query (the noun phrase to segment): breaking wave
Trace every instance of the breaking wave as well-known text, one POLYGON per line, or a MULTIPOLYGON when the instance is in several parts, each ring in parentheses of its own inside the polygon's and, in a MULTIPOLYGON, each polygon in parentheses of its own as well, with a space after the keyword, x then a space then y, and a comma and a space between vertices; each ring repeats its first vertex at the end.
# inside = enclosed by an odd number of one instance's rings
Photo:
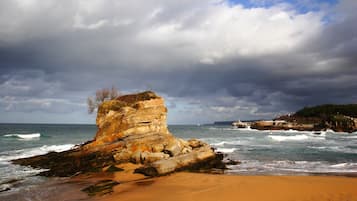
POLYGON ((229 172, 234 173, 241 173, 254 174, 259 173, 270 174, 285 174, 292 173, 290 174, 309 173, 357 173, 357 163, 350 162, 338 163, 330 163, 323 161, 292 161, 288 160, 276 161, 266 161, 246 160, 242 160, 240 165, 231 166, 229 172))
POLYGON ((39 133, 31 133, 29 134, 7 134, 3 136, 6 137, 14 137, 22 139, 29 139, 40 138, 41 136, 41 134, 39 133))
POLYGON ((20 184, 28 182, 38 183, 34 176, 41 172, 47 169, 34 169, 30 167, 15 165, 10 162, 16 159, 29 157, 37 155, 45 154, 52 151, 57 152, 68 150, 75 146, 72 144, 64 144, 62 145, 44 145, 40 147, 31 148, 23 149, 8 151, 0 152, 0 191, 6 191, 10 190, 17 189, 20 184))
POLYGON ((217 153, 218 152, 227 153, 232 153, 236 150, 238 149, 234 148, 216 148, 217 153))
POLYGON ((26 149, 22 149, 10 151, 2 152, 0 154, 0 162, 4 162, 16 159, 29 157, 39 155, 45 154, 49 152, 58 152, 65 151, 71 149, 76 145, 72 144, 65 144, 63 145, 44 145, 40 147, 30 148, 26 149))
POLYGON ((234 140, 230 141, 223 141, 215 143, 211 143, 209 144, 213 146, 217 147, 215 146, 222 147, 228 145, 247 145, 248 143, 248 141, 246 140, 234 140))
POLYGON ((282 141, 299 141, 306 140, 310 137, 308 135, 302 134, 300 135, 287 136, 277 135, 268 135, 268 137, 275 141, 281 142, 282 141))

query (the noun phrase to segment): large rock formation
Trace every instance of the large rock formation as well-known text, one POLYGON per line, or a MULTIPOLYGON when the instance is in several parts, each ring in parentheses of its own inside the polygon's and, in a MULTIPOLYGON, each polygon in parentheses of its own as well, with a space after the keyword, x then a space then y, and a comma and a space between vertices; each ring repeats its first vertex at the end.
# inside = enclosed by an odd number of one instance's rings
POLYGON ((160 175, 187 168, 212 167, 223 167, 221 156, 216 154, 208 144, 197 140, 191 140, 187 141, 175 137, 168 131, 166 121, 167 109, 164 104, 164 100, 152 92, 148 91, 141 93, 122 96, 116 99, 103 102, 98 109, 96 122, 98 129, 94 140, 86 143, 72 150, 59 153, 51 153, 44 155, 23 159, 15 160, 14 163, 49 169, 44 175, 48 175, 67 176, 82 172, 97 171, 106 166, 129 162, 135 163, 144 165, 136 171, 151 176, 160 175))

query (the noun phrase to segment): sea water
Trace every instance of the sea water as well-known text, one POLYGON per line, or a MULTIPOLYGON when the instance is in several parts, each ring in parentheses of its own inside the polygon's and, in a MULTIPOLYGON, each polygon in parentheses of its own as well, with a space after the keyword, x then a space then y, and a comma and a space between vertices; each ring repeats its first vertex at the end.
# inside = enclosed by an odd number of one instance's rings
POLYGON ((260 131, 248 128, 239 129, 228 126, 173 126, 169 129, 176 135, 183 138, 188 139, 192 137, 197 138, 206 142, 213 146, 218 151, 225 153, 229 159, 240 161, 239 165, 230 166, 226 173, 233 174, 247 174, 251 175, 264 174, 268 175, 311 174, 346 174, 357 173, 357 133, 338 133, 331 130, 324 132, 317 133, 308 131, 297 131, 293 130, 281 131, 260 131))
POLYGON ((93 138, 96 131, 96 125, 71 125, 27 124, 0 124, 0 201, 2 194, 11 193, 38 185, 42 182, 46 181, 46 178, 35 176, 43 170, 41 169, 36 169, 12 164, 10 160, 44 154, 53 151, 58 152, 68 150, 74 147, 75 145, 83 143, 93 138))
MULTIPOLYGON (((238 165, 230 166, 226 173, 231 174, 267 174, 272 175, 328 173, 334 174, 357 173, 357 133, 337 133, 330 131, 318 133, 291 130, 287 131, 259 131, 252 129, 236 129, 229 126, 201 126, 173 125, 168 128, 175 136, 186 139, 195 138, 202 140, 210 144, 218 151, 225 153, 228 158, 240 161, 238 165)), ((62 151, 70 149, 93 138, 96 132, 96 125, 68 125, 16 124, 0 124, 0 200, 2 194, 12 193, 25 188, 30 188, 46 181, 46 178, 36 176, 41 170, 11 164, 10 160, 42 154, 52 151, 62 151)))

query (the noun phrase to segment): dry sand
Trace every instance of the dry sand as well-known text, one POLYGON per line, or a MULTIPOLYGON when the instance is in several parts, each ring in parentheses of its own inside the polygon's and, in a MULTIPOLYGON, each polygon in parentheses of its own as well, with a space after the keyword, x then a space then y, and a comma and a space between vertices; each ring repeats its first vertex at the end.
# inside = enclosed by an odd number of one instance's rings
POLYGON ((220 175, 193 173, 185 173, 183 172, 157 178, 140 180, 136 175, 135 181, 130 181, 130 174, 124 177, 123 173, 115 175, 115 180, 121 180, 121 177, 126 181, 116 186, 113 193, 95 198, 101 201, 185 201, 228 201, 232 200, 253 201, 341 201, 357 201, 357 178, 336 176, 250 176, 220 175))

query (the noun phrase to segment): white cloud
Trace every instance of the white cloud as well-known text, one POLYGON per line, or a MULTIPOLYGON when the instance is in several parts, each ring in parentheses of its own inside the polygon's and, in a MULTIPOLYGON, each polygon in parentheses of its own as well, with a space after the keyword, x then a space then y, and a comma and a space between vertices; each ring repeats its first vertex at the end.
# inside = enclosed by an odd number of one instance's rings
POLYGON ((321 15, 316 13, 299 14, 292 10, 288 10, 282 7, 260 8, 254 8, 248 9, 241 6, 229 6, 226 4, 220 4, 216 5, 208 5, 196 13, 192 13, 196 10, 189 10, 179 15, 173 21, 156 22, 152 26, 144 27, 139 31, 138 38, 148 44, 155 45, 156 48, 159 43, 159 48, 167 48, 169 52, 174 48, 181 48, 179 44, 187 44, 184 46, 188 58, 193 60, 193 62, 212 63, 229 58, 236 57, 257 57, 263 55, 271 55, 297 51, 304 42, 318 34, 322 28, 321 15))
POLYGON ((82 20, 81 16, 77 15, 76 14, 74 23, 73 27, 76 28, 83 29, 87 29, 91 30, 94 29, 98 29, 108 24, 108 21, 106 20, 100 20, 96 22, 91 24, 87 24, 87 25, 82 22, 82 20))
MULTIPOLYGON (((125 51, 128 45, 134 45, 146 50, 153 48, 159 53, 163 51, 179 55, 180 59, 184 59, 191 62, 215 63, 223 59, 238 56, 248 57, 255 56, 277 54, 288 51, 294 51, 305 41, 319 33, 322 25, 321 20, 322 16, 318 13, 312 13, 300 14, 288 8, 280 6, 265 8, 245 8, 239 5, 230 5, 213 1, 188 1, 172 2, 156 0, 141 2, 143 1, 72 1, 72 3, 60 3, 56 1, 37 2, 35 6, 22 6, 29 5, 30 1, 18 0, 16 4, 0 10, 10 9, 7 13, 19 13, 19 15, 10 18, 3 16, 0 25, 1 30, 7 34, 0 39, 9 41, 24 40, 28 37, 40 38, 49 34, 70 33, 78 29, 98 30, 112 28, 122 25, 130 25, 130 27, 121 27, 111 31, 121 33, 120 38, 130 38, 122 48, 114 45, 105 47, 112 50, 113 54, 125 51), (49 9, 53 14, 47 15, 49 9)), ((116 34, 111 34, 108 39, 116 41, 116 34)), ((151 55, 157 57, 161 55, 151 55)), ((162 62, 158 58, 157 62, 162 62)))
POLYGON ((10 79, 4 82, 4 83, 0 85, 0 91, 2 91, 2 93, 13 93, 11 92, 20 93, 25 93, 29 91, 31 86, 25 85, 19 81, 14 79, 10 79))

